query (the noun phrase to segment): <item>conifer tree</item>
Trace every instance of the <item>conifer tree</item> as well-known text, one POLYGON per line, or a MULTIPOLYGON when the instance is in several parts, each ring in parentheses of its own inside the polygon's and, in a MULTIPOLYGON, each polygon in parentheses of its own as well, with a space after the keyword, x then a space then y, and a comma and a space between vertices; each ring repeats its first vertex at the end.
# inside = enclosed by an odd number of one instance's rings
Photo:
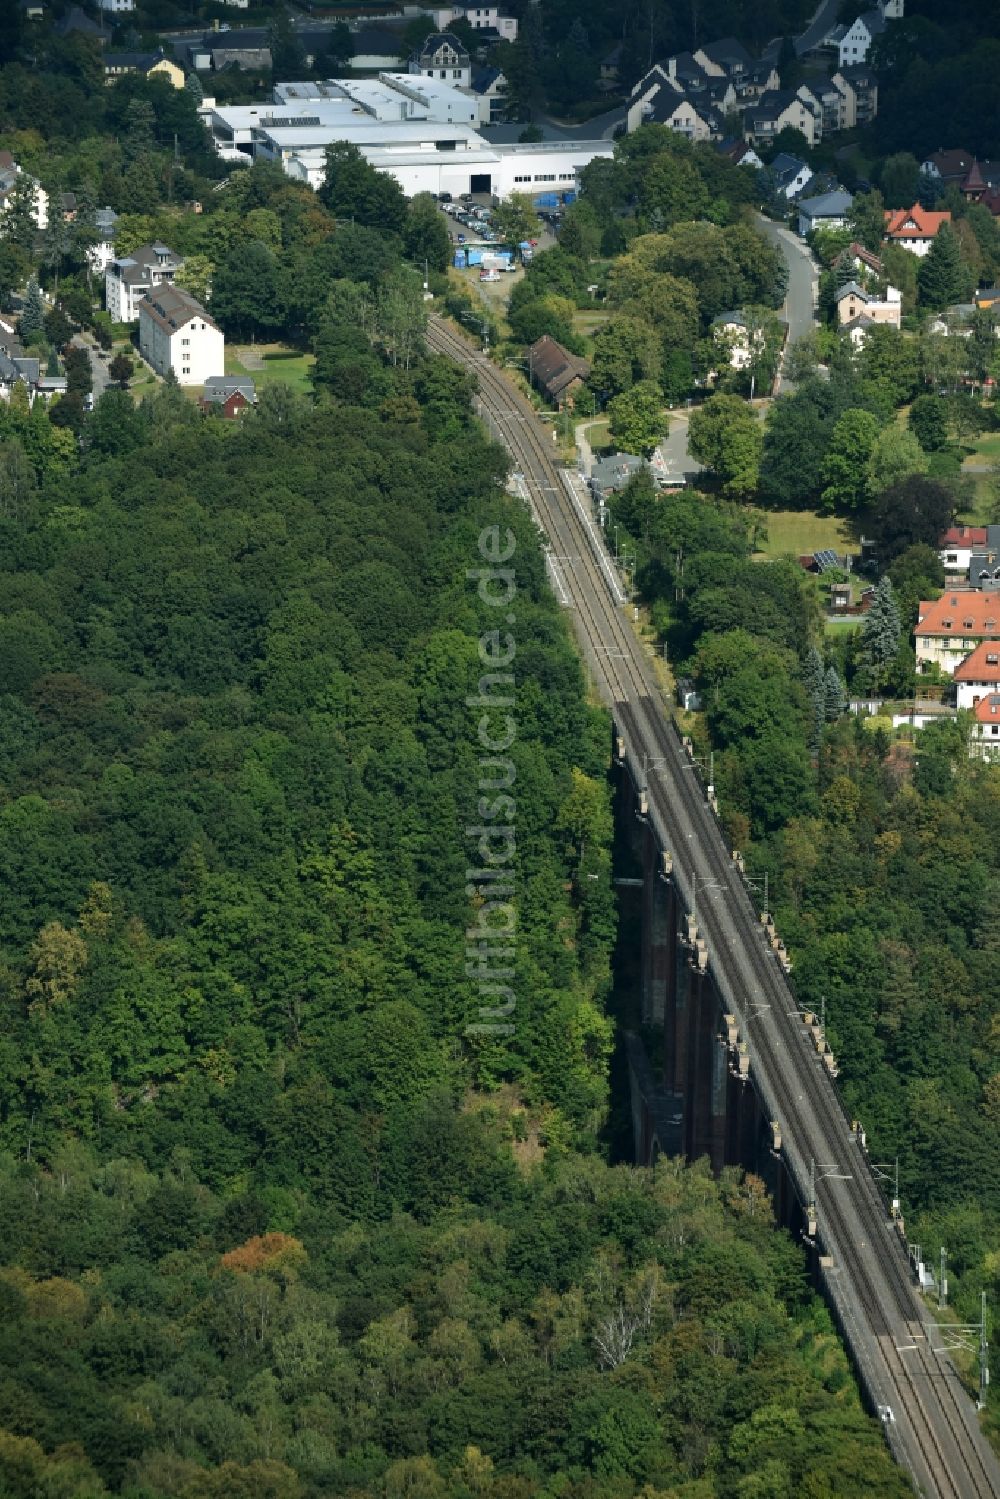
POLYGON ((827 669, 824 682, 824 704, 825 718, 829 721, 833 721, 842 716, 846 707, 846 693, 843 681, 836 667, 832 663, 827 669))
POLYGON ((871 607, 866 616, 862 631, 862 645, 864 658, 877 675, 895 658, 899 645, 902 629, 901 621, 891 582, 888 576, 883 576, 877 585, 871 607))
POLYGON ((826 690, 824 670, 820 654, 815 646, 810 648, 803 667, 803 680, 809 700, 810 708, 810 719, 808 739, 808 745, 812 756, 818 755, 822 740, 822 733, 826 710, 826 690))
POLYGON ((962 301, 971 289, 971 275, 962 257, 959 239, 950 224, 944 222, 939 229, 926 256, 922 259, 918 272, 918 285, 921 303, 927 307, 937 309, 962 301))
POLYGON ((28 285, 25 303, 21 314, 19 328, 21 340, 26 343, 35 333, 43 330, 45 310, 38 283, 33 278, 28 285))

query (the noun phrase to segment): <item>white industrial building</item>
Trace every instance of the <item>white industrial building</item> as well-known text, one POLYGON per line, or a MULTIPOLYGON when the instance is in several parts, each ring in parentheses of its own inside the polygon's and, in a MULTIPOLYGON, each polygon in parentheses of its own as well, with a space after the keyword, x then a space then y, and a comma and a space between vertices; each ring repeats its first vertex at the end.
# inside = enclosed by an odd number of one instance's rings
POLYGON ((579 170, 596 157, 614 154, 611 141, 551 141, 497 146, 477 133, 479 101, 467 91, 442 80, 397 73, 380 73, 376 79, 277 84, 274 102, 252 105, 214 106, 207 118, 219 154, 230 161, 279 161, 288 175, 317 188, 324 179, 326 147, 342 140, 356 145, 372 165, 395 176, 408 197, 418 193, 485 193, 501 199, 514 191, 534 195, 575 191, 579 170))

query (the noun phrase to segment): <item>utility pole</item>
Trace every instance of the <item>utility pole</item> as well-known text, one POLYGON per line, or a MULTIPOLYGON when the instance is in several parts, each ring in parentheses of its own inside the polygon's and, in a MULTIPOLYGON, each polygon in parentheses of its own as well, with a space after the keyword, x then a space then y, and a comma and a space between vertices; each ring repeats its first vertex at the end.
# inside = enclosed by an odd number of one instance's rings
POLYGON ((940 1268, 938 1290, 938 1305, 939 1309, 944 1309, 947 1305, 947 1289, 946 1270, 947 1252, 943 1245, 940 1250, 940 1268))
POLYGON ((985 1408, 989 1383, 987 1328, 986 1319, 986 1292, 982 1291, 981 1296, 980 1368, 980 1392, 978 1406, 980 1410, 985 1408))

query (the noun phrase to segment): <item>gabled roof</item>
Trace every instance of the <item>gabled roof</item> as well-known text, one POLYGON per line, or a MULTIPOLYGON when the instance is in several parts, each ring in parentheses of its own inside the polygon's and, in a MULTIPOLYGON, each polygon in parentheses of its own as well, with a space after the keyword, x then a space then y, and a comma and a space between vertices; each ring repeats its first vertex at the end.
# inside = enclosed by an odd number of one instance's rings
POLYGON ((92 36, 103 37, 107 34, 100 25, 85 14, 79 6, 74 5, 55 27, 57 34, 63 37, 76 33, 92 36))
POLYGON ((1000 693, 988 693, 975 706, 973 710, 978 722, 1000 724, 1000 693))
POLYGON ((1000 682, 1000 647, 996 641, 984 640, 955 668, 954 677, 955 682, 1000 682))
POLYGON ((849 281, 842 286, 837 292, 835 298, 835 303, 839 303, 843 299, 848 296, 853 296, 866 302, 870 300, 869 294, 857 283, 853 281, 849 281))
POLYGON ((949 528, 938 539, 938 549, 945 549, 949 547, 957 547, 985 545, 987 541, 987 528, 958 525, 949 528))
POLYGON ((459 38, 452 32, 445 31, 429 33, 415 55, 421 60, 430 61, 441 47, 448 45, 455 51, 459 58, 468 61, 469 53, 459 38))
POLYGON ((918 620, 914 630, 917 636, 931 635, 945 638, 968 637, 1000 638, 1000 601, 996 594, 970 590, 946 591, 937 601, 920 601, 918 608, 918 620))
POLYGON ((853 203, 852 195, 842 190, 837 190, 814 197, 801 200, 798 205, 798 212, 811 219, 842 217, 848 213, 853 203))
POLYGON ((883 268, 883 263, 880 257, 871 252, 859 242, 853 241, 837 258, 837 263, 846 259, 859 260, 876 274, 881 275, 883 268))
POLYGON ((737 65, 744 69, 750 67, 753 60, 744 46, 734 37, 730 36, 698 48, 711 60, 723 67, 737 65))
POLYGON ((945 180, 963 178, 973 164, 974 158, 971 152, 960 148, 954 148, 947 150, 939 150, 931 154, 926 161, 937 169, 938 174, 945 180))
POLYGON ((951 222, 951 212, 934 212, 923 209, 918 202, 910 209, 885 210, 886 227, 885 232, 887 238, 903 240, 921 238, 933 238, 944 223, 951 222))
POLYGON ((555 399, 577 379, 585 380, 590 372, 589 362, 572 354, 548 334, 541 336, 531 347, 531 358, 533 378, 555 399))
POLYGON ((104 54, 104 64, 106 70, 115 69, 133 69, 140 72, 149 72, 159 62, 165 60, 165 54, 162 49, 151 52, 130 51, 104 54))
POLYGON ((209 327, 218 330, 218 326, 196 299, 178 287, 168 285, 157 288, 146 296, 139 304, 140 315, 149 317, 169 334, 177 332, 194 318, 202 318, 209 327))
POLYGON ((206 378, 203 390, 203 401, 222 404, 235 393, 241 394, 248 402, 253 403, 256 399, 256 391, 254 381, 247 376, 235 376, 217 375, 206 378))
POLYGON ((972 166, 961 184, 961 191, 985 191, 986 184, 981 172, 977 161, 973 160, 972 166))

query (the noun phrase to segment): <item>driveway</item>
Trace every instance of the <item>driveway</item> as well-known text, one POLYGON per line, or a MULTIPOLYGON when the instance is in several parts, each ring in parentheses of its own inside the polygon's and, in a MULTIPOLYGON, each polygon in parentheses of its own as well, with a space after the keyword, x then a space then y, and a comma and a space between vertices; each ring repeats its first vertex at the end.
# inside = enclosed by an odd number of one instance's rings
POLYGON ((93 385, 93 396, 95 403, 112 382, 109 377, 107 364, 99 358, 98 347, 93 339, 82 333, 76 333, 71 340, 73 346, 84 349, 87 353, 90 360, 93 385))
MULTIPOLYGON (((786 297, 780 313, 788 326, 788 346, 815 328, 815 312, 818 290, 818 270, 807 245, 790 230, 762 216, 758 216, 758 228, 767 240, 781 251, 787 265, 789 276, 786 297)), ((778 386, 779 391, 787 387, 783 377, 779 375, 778 386)))

